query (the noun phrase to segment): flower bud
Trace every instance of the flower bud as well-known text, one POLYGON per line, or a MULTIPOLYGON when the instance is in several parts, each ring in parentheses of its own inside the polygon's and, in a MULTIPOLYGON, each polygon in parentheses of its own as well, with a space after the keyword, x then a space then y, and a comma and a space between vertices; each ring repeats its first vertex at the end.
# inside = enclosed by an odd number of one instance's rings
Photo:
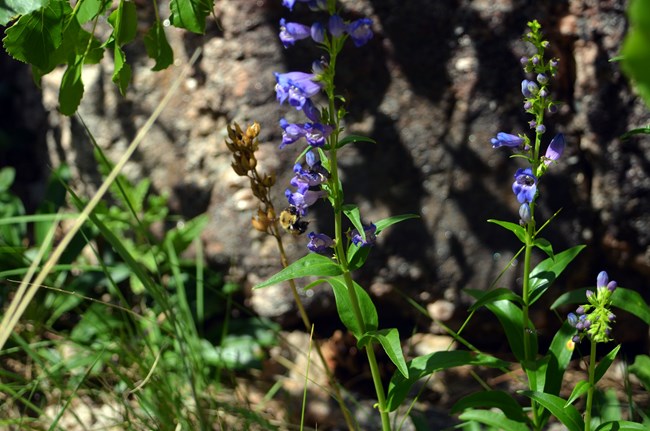
POLYGON ((617 282, 615 281, 610 281, 607 285, 607 289, 611 292, 613 292, 617 287, 617 282))
POLYGON ((543 85, 547 83, 548 82, 548 78, 545 74, 541 73, 539 73, 536 78, 539 83, 543 85))
POLYGON ((528 203, 524 203, 520 206, 519 210, 519 214, 522 224, 526 224, 530 223, 531 219, 531 214, 530 207, 528 203))
POLYGON ((576 309, 576 313, 579 315, 584 315, 585 313, 584 305, 583 307, 582 305, 580 306, 576 309))

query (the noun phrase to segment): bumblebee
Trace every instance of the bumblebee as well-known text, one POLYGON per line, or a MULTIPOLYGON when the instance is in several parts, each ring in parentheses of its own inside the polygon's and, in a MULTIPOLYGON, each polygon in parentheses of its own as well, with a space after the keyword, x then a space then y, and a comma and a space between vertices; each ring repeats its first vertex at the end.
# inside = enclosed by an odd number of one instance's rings
POLYGON ((286 230, 290 232, 295 235, 303 234, 306 230, 309 223, 308 221, 301 220, 301 218, 298 209, 294 206, 290 206, 281 212, 279 218, 280 225, 286 230))

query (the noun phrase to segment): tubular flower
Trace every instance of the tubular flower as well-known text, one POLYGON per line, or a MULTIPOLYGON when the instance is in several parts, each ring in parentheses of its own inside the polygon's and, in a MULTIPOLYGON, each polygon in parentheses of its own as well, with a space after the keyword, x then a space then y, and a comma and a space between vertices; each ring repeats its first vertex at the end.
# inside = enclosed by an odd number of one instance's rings
POLYGON ((523 145, 525 141, 524 139, 520 137, 515 135, 502 132, 499 132, 496 137, 491 139, 491 143, 493 148, 498 148, 503 146, 512 147, 518 147, 523 145))
POLYGON ((564 151, 565 147, 565 142, 563 134, 559 133, 552 139, 546 151, 544 158, 544 164, 547 166, 556 161, 561 157, 564 151))
POLYGON ((344 22, 342 18, 338 15, 333 15, 329 17, 328 27, 329 31, 334 37, 338 37, 345 33, 346 27, 344 22))
POLYGON ((366 246, 371 246, 375 244, 376 240, 376 226, 372 223, 368 226, 364 226, 365 242, 362 236, 357 229, 353 229, 349 234, 352 242, 356 245, 361 247, 366 246))
POLYGON ((531 167, 523 169, 521 168, 516 171, 514 176, 515 180, 512 186, 512 189, 520 204, 533 202, 537 189, 537 178, 532 173, 531 167))
POLYGON ((289 72, 283 74, 275 73, 277 83, 275 87, 277 99, 281 104, 288 100, 289 104, 299 110, 301 110, 309 98, 317 94, 321 90, 321 85, 313 80, 317 75, 301 72, 289 72))
POLYGON ((291 22, 287 22, 283 17, 280 21, 280 30, 279 37, 285 48, 293 45, 296 41, 301 40, 307 38, 311 36, 311 29, 307 26, 302 24, 291 22))
POLYGON ((289 123, 283 117, 280 121, 280 125, 283 130, 282 141, 279 147, 281 149, 288 145, 292 144, 301 138, 306 136, 306 132, 303 124, 289 123))
POLYGON ((304 127, 306 132, 305 137, 309 145, 313 147, 322 147, 325 145, 327 137, 332 133, 333 127, 319 123, 308 123, 304 125, 304 127))
POLYGON ((289 189, 285 190, 285 195, 290 205, 296 208, 301 216, 305 216, 307 213, 307 208, 314 204, 318 199, 327 197, 327 192, 322 190, 317 191, 301 188, 297 191, 293 192, 289 189))
POLYGON ((333 247, 334 243, 333 239, 326 234, 310 232, 308 236, 310 240, 308 244, 307 243, 307 248, 312 252, 318 253, 322 253, 326 252, 329 248, 333 247))
POLYGON ((350 23, 347 27, 347 32, 350 36, 353 42, 356 47, 360 47, 366 44, 373 37, 373 33, 371 28, 372 24, 372 20, 368 18, 361 18, 350 23))

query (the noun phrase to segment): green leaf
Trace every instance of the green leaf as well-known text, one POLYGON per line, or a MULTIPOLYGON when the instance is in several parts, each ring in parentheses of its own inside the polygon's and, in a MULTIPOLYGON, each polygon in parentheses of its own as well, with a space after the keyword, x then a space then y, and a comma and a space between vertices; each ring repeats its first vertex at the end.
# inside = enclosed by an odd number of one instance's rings
POLYGON ((185 251, 193 241, 199 237, 210 219, 206 214, 202 214, 168 231, 165 237, 165 242, 171 242, 173 249, 178 253, 185 251))
POLYGON ((13 183, 15 179, 15 169, 12 167, 5 167, 0 170, 0 193, 8 191, 13 183))
MULTIPOLYGON (((324 280, 330 284, 333 290, 338 313, 341 321, 359 341, 364 333, 356 318, 345 281, 342 276, 324 278, 324 280)), ((353 281, 353 284, 359 304, 366 331, 375 331, 378 327, 378 316, 377 311, 369 295, 360 285, 353 281)))
POLYGON ((600 424, 594 431, 647 431, 647 426, 643 424, 634 422, 626 421, 611 421, 600 424))
POLYGON ((360 214, 358 207, 355 205, 350 204, 342 205, 342 211, 351 222, 365 241, 366 237, 364 228, 361 221, 360 214))
POLYGON ((110 0, 82 0, 79 4, 79 6, 76 11, 76 18, 79 24, 82 25, 98 16, 99 14, 103 13, 111 2, 110 0))
POLYGON ((377 229, 375 234, 378 234, 387 228, 392 225, 409 219, 420 218, 420 216, 416 214, 401 214, 403 215, 392 216, 378 221, 374 223, 377 229))
POLYGON ((155 66, 150 70, 157 71, 165 69, 173 63, 173 51, 167 40, 163 25, 160 21, 156 21, 144 37, 144 43, 149 57, 155 60, 155 66))
POLYGON ((271 286, 287 280, 310 276, 324 277, 335 276, 342 274, 341 268, 337 264, 327 257, 314 253, 310 253, 290 265, 274 275, 267 280, 253 287, 260 288, 271 286))
POLYGON ((50 0, 47 6, 23 16, 13 25, 5 31, 5 37, 3 41, 4 47, 8 54, 17 60, 31 64, 46 73, 52 70, 57 64, 52 55, 62 42, 62 36, 67 15, 73 12, 67 0, 50 0))
POLYGON ((506 362, 486 354, 464 351, 440 351, 417 357, 407 363, 408 375, 408 379, 400 372, 394 373, 388 386, 387 401, 387 407, 389 411, 393 411, 399 407, 406 397, 412 385, 420 379, 433 373, 442 370, 465 365, 484 366, 496 368, 504 368, 510 365, 506 362))
POLYGON ((557 396, 548 394, 542 392, 524 391, 519 392, 529 397, 534 400, 547 409, 559 420, 567 427, 569 431, 583 431, 585 424, 579 411, 572 405, 567 405, 565 400, 557 396))
POLYGON ((582 380, 575 385, 571 394, 566 402, 567 406, 572 404, 589 390, 590 385, 588 381, 582 380))
POLYGON ((635 81, 636 88, 645 101, 646 105, 650 106, 650 51, 648 47, 650 43, 650 4, 647 0, 634 0, 629 3, 628 10, 628 14, 630 22, 630 28, 624 41, 621 53, 623 57, 621 63, 622 69, 628 77, 635 81))
POLYGON ((483 410, 468 410, 459 416, 460 419, 467 422, 478 422, 492 427, 497 430, 504 431, 530 431, 529 427, 524 423, 511 420, 506 417, 502 412, 483 410))
POLYGON ((523 301, 521 297, 513 292, 509 289, 505 288, 498 288, 485 292, 481 292, 481 295, 477 299, 477 300, 469 309, 470 313, 489 303, 499 300, 508 300, 519 304, 523 304, 523 301))
POLYGON ((172 25, 180 28, 184 28, 194 33, 203 34, 205 30, 205 25, 206 19, 212 10, 214 3, 210 0, 170 0, 171 17, 170 17, 172 25))
MULTIPOLYGON (((575 329, 566 321, 555 335, 548 350, 547 356, 549 359, 545 367, 540 369, 540 372, 545 372, 544 384, 543 391, 553 395, 559 395, 562 384, 563 377, 572 356, 573 350, 569 348, 567 344, 575 333, 575 329)), ((540 376, 537 380, 541 380, 540 376)))
POLYGON ((451 410, 452 415, 472 408, 496 408, 502 411, 506 417, 517 422, 525 423, 528 422, 528 418, 523 412, 522 408, 514 398, 509 394, 503 391, 493 390, 487 391, 477 392, 464 397, 454 404, 451 410))
MULTIPOLYGON (((505 332, 510 348, 517 359, 521 362, 525 359, 522 321, 523 321, 523 313, 520 307, 513 303, 507 300, 499 300, 485 304, 485 305, 498 319, 505 332)), ((530 357, 535 357, 537 348, 537 336, 535 332, 531 332, 531 353, 530 357)), ((475 298, 477 298, 482 295, 482 291, 471 289, 464 290, 475 298)), ((529 327, 533 327, 529 321, 529 327)))
POLYGON ((537 247, 541 250, 545 252, 552 260, 554 257, 553 249, 551 243, 547 240, 543 238, 536 238, 534 241, 533 245, 537 247))
POLYGON ((525 228, 517 224, 510 222, 503 221, 492 219, 488 219, 487 221, 498 225, 514 233, 520 241, 524 244, 526 243, 526 233, 525 228))
POLYGON ((122 46, 132 41, 135 37, 137 33, 137 24, 138 26, 136 7, 134 2, 121 0, 119 6, 109 16, 108 21, 114 29, 112 36, 116 46, 122 46))
POLYGON ((59 110, 65 115, 73 115, 76 111, 82 98, 84 91, 84 87, 81 74, 83 65, 82 61, 84 57, 77 57, 77 61, 72 64, 69 64, 63 76, 59 92, 59 110))
POLYGON ((13 19, 21 15, 25 15, 40 9, 48 3, 48 0, 0 0, 0 25, 5 26, 13 19))
POLYGON ((542 295, 560 275, 566 268, 571 261, 584 249, 585 245, 579 245, 566 250, 556 255, 554 259, 548 258, 541 262, 531 271, 530 278, 530 288, 529 305, 531 305, 539 299, 542 295))
POLYGON ((594 384, 596 384, 603 376, 607 370, 613 362, 621 346, 618 345, 604 357, 600 361, 596 367, 594 374, 594 384))
POLYGON ((376 141, 368 137, 360 135, 349 135, 338 141, 336 147, 338 148, 342 148, 342 147, 351 143, 362 142, 367 142, 371 143, 376 144, 376 141))
POLYGON ((121 94, 124 95, 128 87, 132 74, 130 65, 126 62, 126 58, 124 53, 119 46, 115 45, 114 52, 114 71, 112 76, 112 80, 118 87, 121 94))
POLYGON ((629 371, 637 377, 640 381, 647 391, 650 391, 650 356, 646 355, 637 355, 634 362, 629 368, 629 371))
POLYGON ((375 340, 379 341, 387 355, 396 366, 398 370, 405 379, 409 378, 408 369, 403 354, 400 341, 399 333, 396 328, 392 328, 386 329, 372 331, 368 331, 359 339, 358 344, 361 346, 365 346, 375 340))

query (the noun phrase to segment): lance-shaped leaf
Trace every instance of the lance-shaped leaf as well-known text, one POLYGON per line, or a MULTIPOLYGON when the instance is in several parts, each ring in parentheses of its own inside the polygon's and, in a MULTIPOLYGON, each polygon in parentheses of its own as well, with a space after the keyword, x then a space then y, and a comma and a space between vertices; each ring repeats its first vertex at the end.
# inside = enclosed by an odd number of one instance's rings
POLYGON ((368 293, 359 285, 353 281, 353 284, 361 313, 364 329, 360 324, 355 314, 346 283, 342 276, 328 277, 323 280, 330 284, 333 290, 338 313, 342 322, 355 336, 359 340, 363 335, 364 331, 375 331, 378 327, 378 316, 377 311, 368 293))
POLYGON ((263 282, 253 287, 256 288, 261 288, 270 286, 287 280, 310 276, 324 277, 335 276, 342 274, 341 268, 337 264, 327 257, 314 253, 310 253, 290 265, 263 282))

